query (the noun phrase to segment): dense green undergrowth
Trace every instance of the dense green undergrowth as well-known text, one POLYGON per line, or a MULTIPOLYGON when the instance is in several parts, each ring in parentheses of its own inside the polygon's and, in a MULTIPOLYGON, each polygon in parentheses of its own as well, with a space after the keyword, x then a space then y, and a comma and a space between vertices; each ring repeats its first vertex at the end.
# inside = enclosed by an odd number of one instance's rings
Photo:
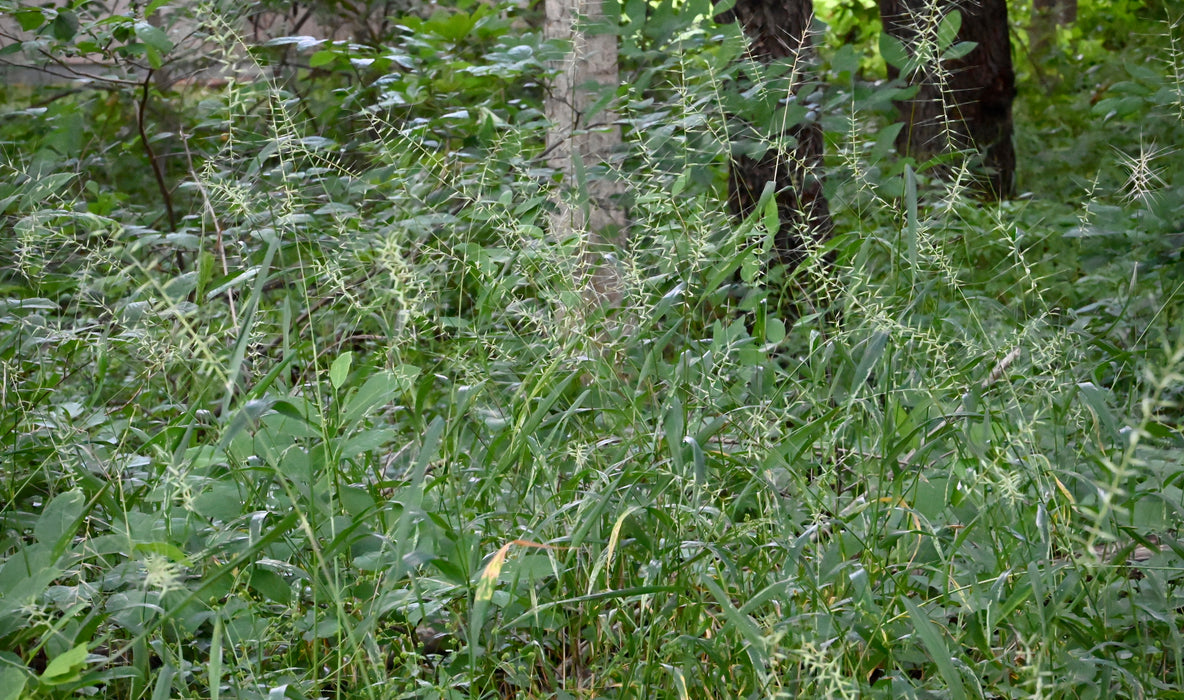
MULTIPOLYGON (((721 206, 729 125, 722 116, 740 51, 736 31, 691 23, 697 7, 644 14, 627 6, 621 105, 631 230, 615 257, 625 283, 623 309, 602 310, 584 301, 580 242, 547 235, 555 182, 542 154, 544 61, 558 54, 505 8, 475 7, 405 20, 383 47, 281 40, 250 55, 278 77, 219 85, 6 89, 0 124, 0 374, 4 375, 0 427, 0 699, 86 695, 135 698, 786 697, 1176 697, 1184 694, 1181 412, 1184 360, 1180 222, 1184 220, 1180 27, 1166 22, 1120 46, 1069 36, 1025 83, 1017 112, 1022 197, 989 205, 891 154, 891 87, 869 76, 861 47, 826 51, 817 102, 828 138, 828 190, 839 234, 793 273, 765 268, 776 214, 733 222, 721 206)), ((149 28, 73 20, 83 31, 102 32, 119 57, 154 64, 174 48, 149 28)), ((44 17, 44 51, 81 50, 67 20, 44 17)), ((234 49, 236 39, 223 27, 207 41, 234 49)))

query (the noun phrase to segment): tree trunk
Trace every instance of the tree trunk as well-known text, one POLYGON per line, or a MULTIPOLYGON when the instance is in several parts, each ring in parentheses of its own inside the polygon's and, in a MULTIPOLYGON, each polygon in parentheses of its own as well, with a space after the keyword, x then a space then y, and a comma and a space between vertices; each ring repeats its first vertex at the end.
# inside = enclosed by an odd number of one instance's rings
MULTIPOLYGON (((820 176, 823 154, 823 136, 815 107, 800 123, 781 125, 759 136, 768 143, 762 155, 737 154, 734 149, 729 179, 729 202, 731 210, 742 218, 752 214, 768 182, 773 184, 780 225, 774 241, 779 261, 793 267, 804 259, 808 242, 820 242, 829 236, 833 227, 820 176)), ((763 66, 781 61, 792 66, 788 83, 788 95, 778 95, 779 100, 800 97, 815 58, 809 29, 813 18, 812 0, 737 0, 733 8, 716 17, 717 23, 738 22, 750 43, 749 55, 763 66)))
POLYGON ((544 35, 547 40, 561 40, 571 45, 552 82, 545 103, 546 116, 552 124, 546 143, 550 166, 563 175, 564 193, 552 218, 552 234, 561 240, 577 234, 582 240, 581 267, 585 292, 599 302, 619 302, 622 294, 620 273, 601 253, 623 231, 626 222, 623 209, 616 199, 623 190, 623 183, 612 174, 611 159, 622 139, 612 107, 591 111, 606 91, 614 91, 619 83, 616 34, 590 34, 586 26, 604 23, 602 0, 546 0, 544 35))
MULTIPOLYGON (((977 177, 987 197, 1007 198, 1014 190, 1015 155, 1013 146, 1012 103, 1016 93, 1005 0, 879 0, 884 31, 901 42, 918 65, 905 80, 919 89, 913 98, 897 103, 906 124, 895 141, 899 152, 923 161, 951 151, 976 150, 982 158, 977 177), (961 10, 961 22, 954 44, 973 41, 977 45, 963 57, 940 60, 938 30, 944 17, 955 9, 961 10)), ((947 175, 957 171, 959 166, 943 165, 938 171, 947 175)), ((889 65, 889 77, 894 79, 901 74, 898 67, 889 65)))
POLYGON ((1045 55, 1055 40, 1056 31, 1058 27, 1070 25, 1076 21, 1077 11, 1077 0, 1033 0, 1031 21, 1029 27, 1029 41, 1030 51, 1035 61, 1045 55))

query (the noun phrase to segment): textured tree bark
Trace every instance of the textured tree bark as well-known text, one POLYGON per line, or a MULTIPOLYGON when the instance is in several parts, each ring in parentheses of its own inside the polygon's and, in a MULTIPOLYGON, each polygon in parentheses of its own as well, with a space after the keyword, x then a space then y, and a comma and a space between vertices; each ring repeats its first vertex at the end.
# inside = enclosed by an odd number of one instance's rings
MULTIPOLYGON (((897 151, 923 161, 950 151, 972 150, 981 154, 981 167, 976 169, 984 194, 993 198, 1007 198, 1014 190, 1015 156, 1013 144, 1012 103, 1016 94, 1006 0, 878 0, 885 32, 901 41, 911 55, 921 60, 918 68, 904 78, 919 89, 913 98, 897 103, 906 125, 896 139, 897 151), (974 42, 978 45, 962 58, 941 60, 938 54, 938 28, 943 17, 956 8, 963 18, 954 43, 974 42)), ((959 165, 946 165, 938 170, 946 175, 958 169, 959 165)), ((889 65, 889 78, 899 77, 899 69, 889 65)))
MULTIPOLYGON (((773 182, 780 224, 774 243, 780 261, 792 267, 804 260, 808 241, 820 242, 830 236, 833 226, 820 175, 823 157, 823 134, 814 112, 799 124, 788 125, 778 133, 765 134, 769 142, 768 149, 759 157, 733 155, 729 178, 729 203, 733 213, 746 218, 757 205, 767 183, 773 182)), ((738 22, 750 43, 749 55, 756 61, 766 65, 780 61, 792 65, 788 91, 797 96, 808 77, 814 57, 810 28, 813 15, 812 0, 737 0, 733 8, 715 17, 719 23, 738 22)))
POLYGON ((616 36, 612 34, 590 34, 585 30, 588 25, 604 21, 602 0, 545 0, 545 39, 569 41, 571 49, 557 69, 545 102, 545 113, 552 125, 547 137, 548 164, 562 174, 565 192, 552 219, 552 234, 561 239, 574 235, 581 236, 583 250, 581 266, 586 293, 602 302, 615 303, 620 301, 622 293, 620 272, 601 254, 624 230, 626 222, 624 211, 616 197, 623 192, 623 183, 612 175, 611 160, 621 141, 620 130, 611 106, 591 112, 606 91, 615 90, 619 80, 616 36))

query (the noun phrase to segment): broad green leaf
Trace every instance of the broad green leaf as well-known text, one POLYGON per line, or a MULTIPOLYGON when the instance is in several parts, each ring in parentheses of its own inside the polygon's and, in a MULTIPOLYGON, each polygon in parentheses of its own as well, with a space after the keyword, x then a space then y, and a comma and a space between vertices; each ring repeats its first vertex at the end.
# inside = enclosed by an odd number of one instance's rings
POLYGON ((372 411, 381 406, 391 402, 403 384, 393 373, 384 371, 371 376, 348 400, 342 413, 342 423, 348 430, 354 427, 372 411))
POLYGON ((962 24, 962 18, 961 13, 958 9, 953 9, 943 18, 938 28, 937 36, 938 42, 938 51, 940 52, 945 50, 952 45, 956 38, 962 24))
POLYGON ((193 499, 192 507, 194 512, 206 518, 228 522, 232 521, 242 515, 244 511, 243 497, 238 484, 229 480, 216 482, 205 492, 193 499))
POLYGON ((137 38, 146 45, 162 54, 166 54, 172 50, 174 45, 163 30, 145 21, 135 23, 135 33, 137 38))
POLYGON ((889 65, 901 70, 905 70, 909 62, 909 53, 902 42, 894 37, 885 32, 880 33, 879 46, 881 55, 889 65))
POLYGON ((40 27, 45 23, 46 19, 41 9, 37 8, 32 8, 28 9, 23 9, 16 12, 15 16, 22 30, 27 31, 31 31, 40 27))
POLYGON ((397 436, 397 432, 391 428, 376 428, 370 430, 366 430, 350 436, 341 443, 341 450, 340 454, 344 457, 351 457, 377 449, 392 442, 397 436))
POLYGON ((373 496, 363 488, 353 486, 343 485, 338 488, 338 498, 346 512, 356 517, 361 517, 369 514, 377 505, 373 496))
POLYGON ((275 401, 272 407, 275 412, 285 417, 303 424, 310 424, 310 420, 305 411, 311 408, 307 403, 305 399, 296 399, 301 403, 287 399, 282 399, 275 401))
POLYGON ((1109 392, 1100 388, 1091 382, 1081 382, 1076 385, 1079 393, 1101 429, 1101 434, 1117 440, 1121 430, 1119 422, 1110 407, 1109 392))
POLYGON ((956 60, 966 56, 972 52, 977 47, 978 43, 971 41, 959 42, 944 51, 941 56, 942 60, 956 60))
POLYGON ((775 236, 779 230, 781 225, 773 183, 769 181, 766 185, 765 191, 762 195, 763 211, 762 218, 764 226, 769 236, 775 236))
POLYGON ((187 556, 174 544, 166 542, 152 542, 146 543, 140 542, 133 545, 134 551, 161 555, 174 562, 189 566, 191 563, 187 556))
POLYGON ((48 685, 55 685, 68 682, 76 678, 85 666, 88 653, 87 645, 82 643, 50 660, 40 678, 41 683, 48 685))
POLYGON ((27 674, 20 669, 12 667, 4 667, 0 669, 0 700, 20 700, 28 679, 27 674))
POLYGON ((143 46, 145 55, 146 55, 150 66, 153 70, 158 70, 162 68, 164 64, 164 61, 162 53, 154 47, 146 44, 141 44, 137 46, 143 46))
POLYGON ((76 489, 59 495, 46 506, 34 527, 34 535, 39 542, 52 548, 56 551, 61 551, 77 529, 80 524, 86 499, 80 489, 76 489))
POLYGON ((689 176, 688 172, 684 171, 677 177, 671 187, 670 193, 672 197, 677 197, 685 188, 688 182, 689 176))
POLYGON ((0 601, 6 598, 10 600, 41 594, 61 572, 55 565, 60 555, 51 551, 48 545, 35 544, 20 548, 0 564, 0 601))
POLYGON ((353 352, 347 351, 336 357, 331 366, 329 372, 330 383, 334 389, 340 389, 347 377, 351 367, 353 358, 353 352))
POLYGON ((390 574, 396 580, 404 573, 403 562, 412 549, 412 529, 423 502, 427 469, 428 465, 436 458, 446 422, 440 417, 436 417, 429 426, 421 447, 416 457, 410 477, 410 482, 404 491, 406 495, 402 502, 403 508, 396 526, 395 537, 397 560, 400 566, 390 574))
POLYGON ((312 68, 320 68, 331 64, 337 59, 338 55, 335 51, 329 50, 322 50, 314 53, 309 59, 309 66, 312 68))
POLYGON ((905 125, 904 122, 898 122, 885 126, 878 131, 870 156, 873 162, 883 159, 894 147, 896 137, 905 125))
POLYGON ((787 337, 787 330, 784 322, 778 318, 768 318, 766 322, 765 337, 766 343, 776 344, 780 343, 787 337))
POLYGON ((536 584, 557 575, 557 564, 550 556, 543 554, 523 555, 516 560, 508 561, 503 569, 503 573, 514 578, 521 583, 536 584))
POLYGON ((79 27, 79 21, 77 16, 73 11, 67 10, 61 10, 55 19, 53 25, 53 33, 55 38, 61 41, 68 41, 76 35, 79 27))
POLYGON ((49 310, 56 311, 60 307, 57 303, 49 299, 39 298, 27 298, 19 299, 7 298, 9 299, 0 299, 0 312, 7 312, 11 310, 49 310))
POLYGON ((304 485, 310 484, 314 481, 316 476, 313 461, 304 449, 294 448, 283 450, 278 456, 276 464, 277 471, 290 479, 297 484, 304 485))
POLYGON ((227 426, 220 443, 223 447, 229 444, 237 435, 245 430, 253 432, 257 429, 264 416, 270 412, 276 399, 272 397, 266 397, 259 399, 252 399, 246 402, 234 415, 227 426))

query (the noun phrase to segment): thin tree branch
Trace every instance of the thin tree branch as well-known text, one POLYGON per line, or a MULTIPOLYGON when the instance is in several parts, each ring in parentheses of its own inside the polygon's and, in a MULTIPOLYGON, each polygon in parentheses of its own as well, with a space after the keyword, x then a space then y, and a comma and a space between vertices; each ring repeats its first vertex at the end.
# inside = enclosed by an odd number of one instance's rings
MULTIPOLYGON (((170 232, 177 232, 176 217, 171 194, 166 182, 163 170, 158 157, 151 146, 145 127, 145 116, 153 72, 149 69, 142 84, 142 93, 137 112, 137 128, 144 149, 150 164, 165 207, 170 232)), ((179 271, 184 269, 184 256, 179 248, 176 252, 176 262, 179 271)))

